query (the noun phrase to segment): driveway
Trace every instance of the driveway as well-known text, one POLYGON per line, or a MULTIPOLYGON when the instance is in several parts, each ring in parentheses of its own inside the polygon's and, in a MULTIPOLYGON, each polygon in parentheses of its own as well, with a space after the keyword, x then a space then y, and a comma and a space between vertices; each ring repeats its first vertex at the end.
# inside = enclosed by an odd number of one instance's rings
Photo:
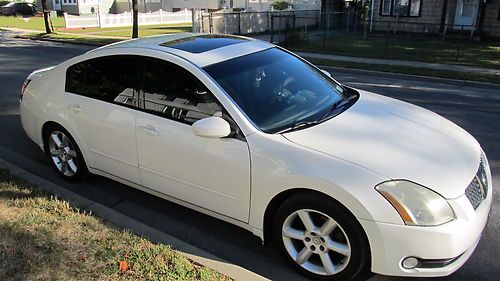
MULTIPOLYGON (((94 176, 84 183, 76 185, 67 183, 58 178, 48 165, 41 151, 25 135, 20 123, 18 105, 20 88, 26 76, 33 70, 52 65, 90 50, 92 47, 43 42, 37 42, 12 38, 11 34, 0 31, 0 157, 13 163, 18 166, 81 195, 108 206, 124 214, 196 246, 208 252, 274 280, 305 280, 288 266, 279 253, 270 246, 261 246, 260 240, 250 233, 229 224, 166 201, 154 197, 105 178, 94 176)), ((500 87, 472 86, 455 85, 444 80, 435 80, 414 78, 364 72, 330 69, 336 79, 351 86, 407 101, 432 110, 455 122, 477 138, 488 155, 494 176, 494 184, 497 189, 500 183, 500 87)), ((487 228, 475 253, 461 269, 451 276, 433 280, 496 280, 500 273, 498 260, 500 249, 500 219, 499 197, 495 190, 494 205, 487 228)), ((409 280, 411 279, 374 276, 371 280, 409 280)))

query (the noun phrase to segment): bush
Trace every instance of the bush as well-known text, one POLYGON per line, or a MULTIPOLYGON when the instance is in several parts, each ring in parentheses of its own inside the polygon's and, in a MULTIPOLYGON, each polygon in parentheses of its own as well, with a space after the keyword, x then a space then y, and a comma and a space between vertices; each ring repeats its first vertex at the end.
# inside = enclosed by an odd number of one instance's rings
POLYGON ((272 3, 272 5, 273 9, 278 10, 283 10, 287 9, 290 5, 289 3, 283 0, 279 0, 272 3))

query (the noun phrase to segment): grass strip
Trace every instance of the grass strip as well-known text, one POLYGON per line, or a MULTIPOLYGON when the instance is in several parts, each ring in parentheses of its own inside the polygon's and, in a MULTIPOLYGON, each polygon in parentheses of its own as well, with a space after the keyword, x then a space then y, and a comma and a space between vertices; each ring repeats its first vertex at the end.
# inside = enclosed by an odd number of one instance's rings
POLYGON ((0 280, 229 280, 229 278, 208 268, 199 265, 165 245, 153 243, 126 230, 121 229, 73 206, 72 204, 44 191, 24 180, 14 177, 6 170, 0 169, 0 280))

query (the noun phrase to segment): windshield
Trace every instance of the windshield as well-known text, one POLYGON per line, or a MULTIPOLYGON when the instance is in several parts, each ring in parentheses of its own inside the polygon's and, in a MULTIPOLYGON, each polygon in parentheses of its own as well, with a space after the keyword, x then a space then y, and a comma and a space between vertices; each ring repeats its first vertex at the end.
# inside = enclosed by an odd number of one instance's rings
POLYGON ((297 128, 304 124, 316 124, 340 112, 334 110, 336 105, 349 98, 345 90, 338 84, 326 75, 298 58, 276 47, 266 50, 208 66, 203 69, 226 91, 257 127, 267 133, 275 133, 297 128))

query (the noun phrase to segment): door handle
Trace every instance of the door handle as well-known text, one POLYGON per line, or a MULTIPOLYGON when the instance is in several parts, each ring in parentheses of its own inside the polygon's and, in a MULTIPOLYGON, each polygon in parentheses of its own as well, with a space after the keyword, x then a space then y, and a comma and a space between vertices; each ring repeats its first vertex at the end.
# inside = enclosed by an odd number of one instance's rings
POLYGON ((81 112, 82 110, 82 108, 80 106, 76 104, 77 105, 69 105, 68 107, 72 109, 74 112, 81 112))
POLYGON ((137 126, 150 134, 150 135, 154 136, 158 136, 159 134, 159 132, 154 126, 150 125, 139 125, 137 126))

